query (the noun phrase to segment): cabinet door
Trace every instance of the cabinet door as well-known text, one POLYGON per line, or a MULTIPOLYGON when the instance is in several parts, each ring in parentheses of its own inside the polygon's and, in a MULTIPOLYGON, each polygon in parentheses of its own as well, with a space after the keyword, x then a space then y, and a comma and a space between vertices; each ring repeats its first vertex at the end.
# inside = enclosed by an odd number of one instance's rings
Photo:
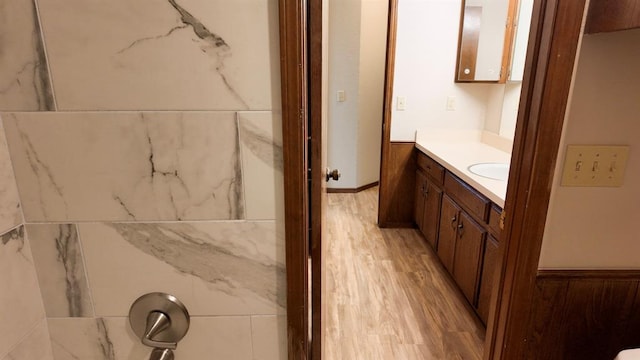
POLYGON ((420 171, 416 171, 415 195, 414 210, 414 220, 419 230, 423 232, 424 204, 424 195, 427 190, 427 182, 426 175, 420 171))
POLYGON ((440 259, 448 271, 453 274, 454 253, 455 249, 456 238, 460 209, 445 193, 442 199, 442 204, 439 231, 439 238, 437 252, 440 259))
POLYGON ((477 287, 481 256, 485 237, 485 230, 473 220, 469 215, 462 211, 459 218, 457 233, 457 239, 455 243, 455 255, 453 272, 453 276, 466 297, 471 304, 475 304, 475 299, 477 287))
POLYGON ((484 258, 482 267, 482 271, 480 283, 480 287, 477 310, 479 315, 486 325, 489 313, 489 307, 495 274, 498 263, 498 241, 492 236, 488 236, 485 246, 484 258))
POLYGON ((435 250, 437 247, 438 233, 438 227, 440 219, 440 212, 442 200, 442 190, 435 185, 431 181, 427 180, 424 206, 423 227, 423 235, 435 250))

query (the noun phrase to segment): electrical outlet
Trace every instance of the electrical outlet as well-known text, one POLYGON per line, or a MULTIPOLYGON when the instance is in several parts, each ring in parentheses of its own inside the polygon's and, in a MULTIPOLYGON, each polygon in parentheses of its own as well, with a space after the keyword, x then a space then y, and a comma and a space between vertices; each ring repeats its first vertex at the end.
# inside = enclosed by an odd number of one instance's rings
POLYGON ((346 99, 346 95, 344 90, 338 90, 337 93, 336 100, 339 102, 344 102, 346 99))
POLYGON ((398 96, 400 97, 397 97, 397 110, 398 110, 402 111, 406 109, 406 97, 402 96, 398 96))
POLYGON ((585 145, 568 145, 565 159, 561 186, 568 186, 599 187, 618 187, 623 185, 624 175, 628 158, 629 146, 613 145, 612 146, 600 145, 591 146, 585 145))

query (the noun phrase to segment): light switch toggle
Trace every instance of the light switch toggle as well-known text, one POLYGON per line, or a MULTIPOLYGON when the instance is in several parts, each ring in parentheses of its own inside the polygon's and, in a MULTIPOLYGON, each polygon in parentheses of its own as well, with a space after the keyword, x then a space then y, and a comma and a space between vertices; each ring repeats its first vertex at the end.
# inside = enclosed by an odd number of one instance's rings
POLYGON ((624 173, 629 151, 629 146, 621 145, 568 145, 565 160, 561 185, 564 186, 574 186, 617 187, 622 186, 624 178, 624 173))

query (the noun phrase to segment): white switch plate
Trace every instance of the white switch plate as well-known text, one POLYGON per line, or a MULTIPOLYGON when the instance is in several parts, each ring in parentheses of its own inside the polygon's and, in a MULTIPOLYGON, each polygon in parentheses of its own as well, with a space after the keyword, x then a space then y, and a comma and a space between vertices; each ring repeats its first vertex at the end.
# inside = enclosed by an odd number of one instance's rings
POLYGON ((599 187, 618 187, 623 185, 624 175, 628 158, 629 146, 617 145, 568 145, 565 160, 561 185, 566 186, 599 187))
POLYGON ((455 111, 456 107, 456 98, 452 96, 448 96, 450 97, 447 97, 446 110, 449 111, 455 111))
POLYGON ((401 110, 401 111, 406 109, 406 97, 400 96, 398 97, 397 98, 397 110, 401 110))
POLYGON ((337 93, 337 101, 340 102, 344 102, 346 99, 346 95, 344 90, 338 90, 337 93))

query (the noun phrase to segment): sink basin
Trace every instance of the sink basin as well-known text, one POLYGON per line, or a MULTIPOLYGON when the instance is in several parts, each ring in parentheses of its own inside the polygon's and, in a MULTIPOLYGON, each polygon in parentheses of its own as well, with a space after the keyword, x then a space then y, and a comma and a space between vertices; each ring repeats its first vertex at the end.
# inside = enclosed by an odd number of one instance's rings
POLYGON ((468 170, 473 173, 480 176, 491 179, 496 180, 506 181, 508 177, 509 169, 509 164, 503 163, 479 163, 468 166, 468 170))

